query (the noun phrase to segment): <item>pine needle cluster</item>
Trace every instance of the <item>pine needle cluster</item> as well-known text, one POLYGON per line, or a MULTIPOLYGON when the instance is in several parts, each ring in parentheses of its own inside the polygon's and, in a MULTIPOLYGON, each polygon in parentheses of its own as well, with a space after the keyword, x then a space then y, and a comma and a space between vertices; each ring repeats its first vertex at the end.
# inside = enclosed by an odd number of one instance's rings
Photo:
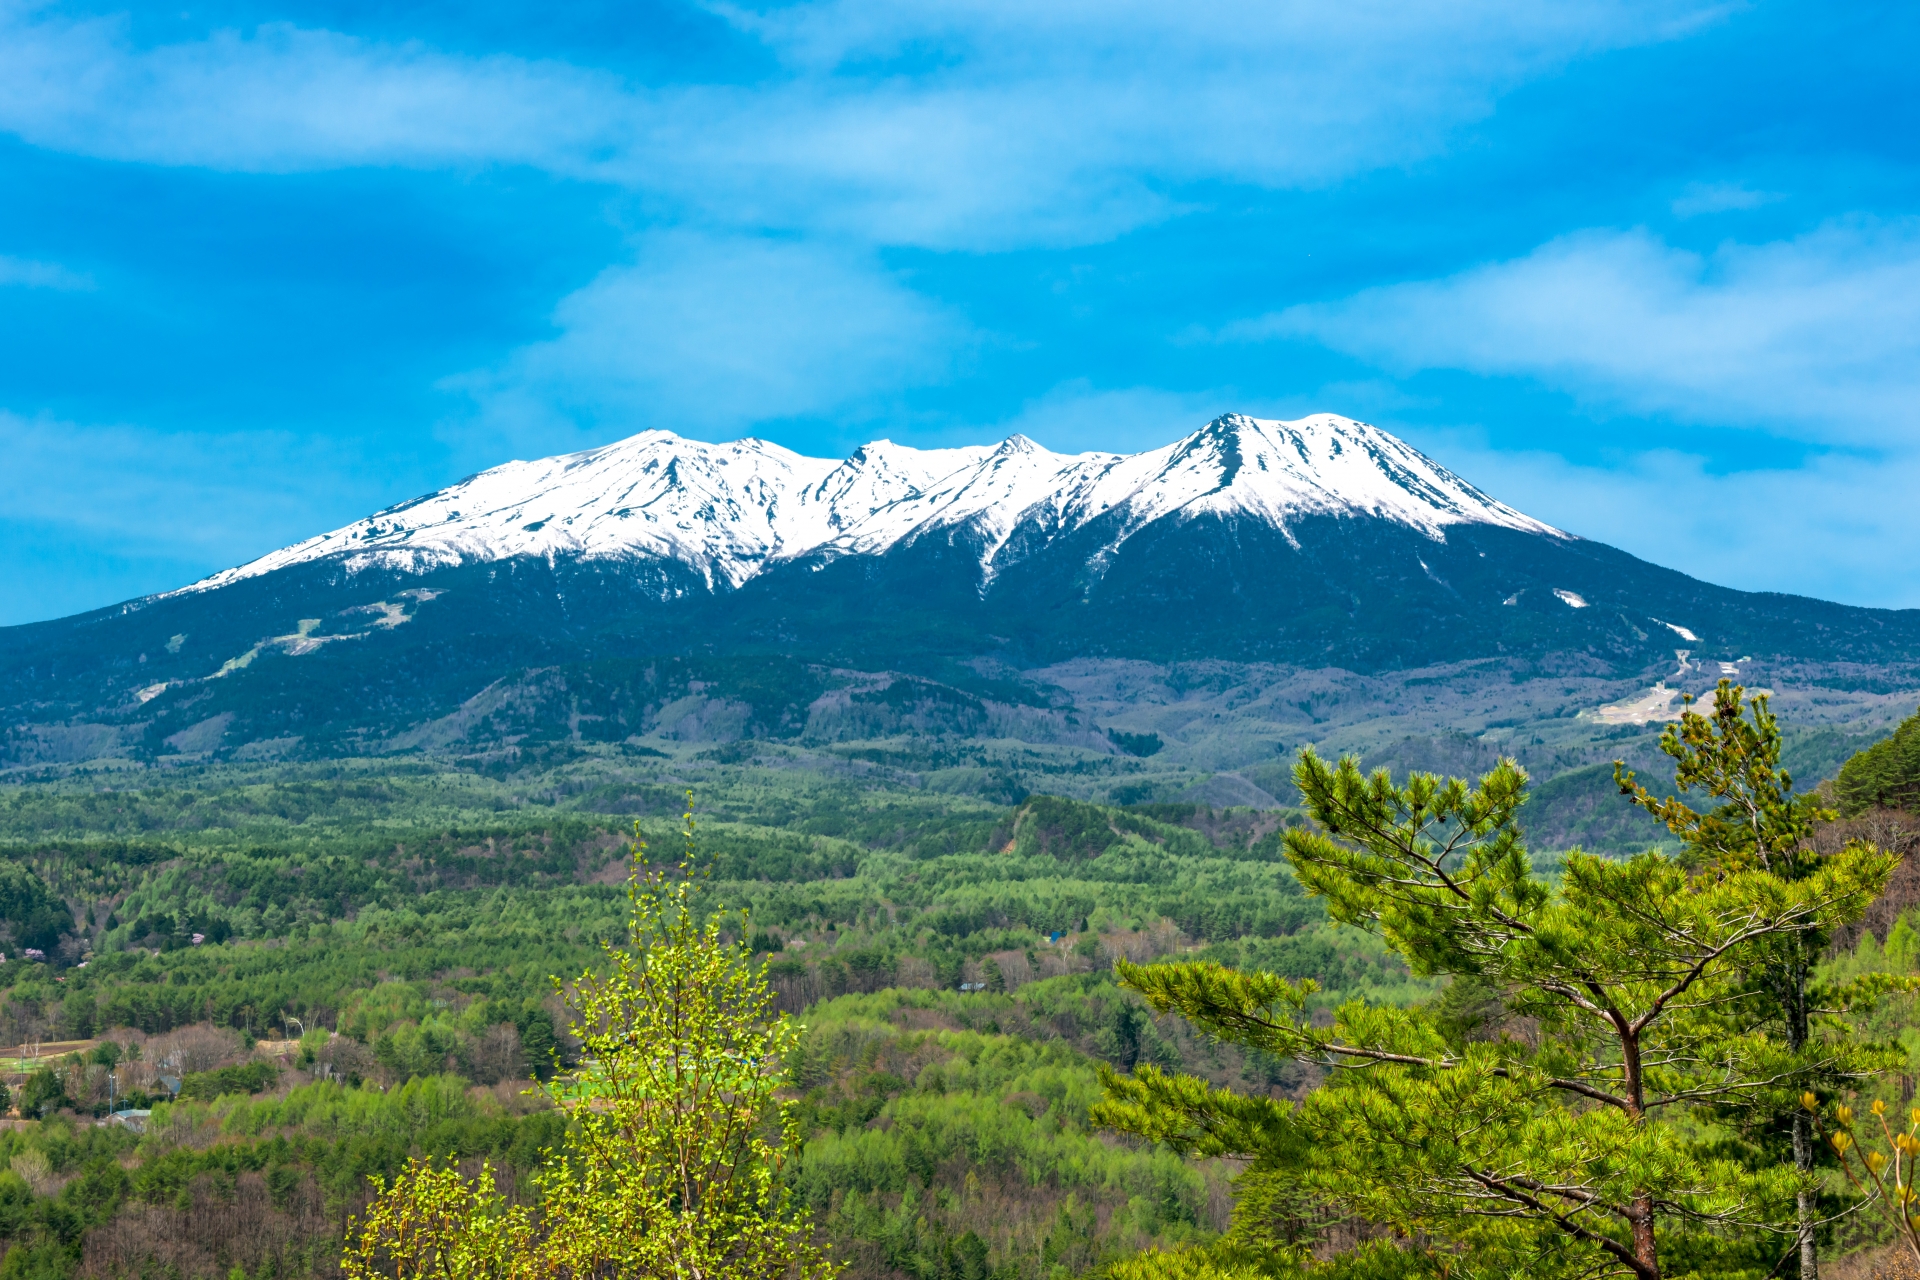
POLYGON ((1294 776, 1315 824, 1288 832, 1285 853, 1297 876, 1338 921, 1377 932, 1417 974, 1444 977, 1474 998, 1409 1009, 1353 1002, 1317 1019, 1314 983, 1201 963, 1118 965, 1122 979, 1159 1012, 1176 1012, 1219 1039, 1316 1065, 1326 1081, 1299 1101, 1241 1096, 1151 1068, 1108 1078, 1101 1122, 1191 1153, 1247 1160, 1234 1229, 1202 1251, 1135 1260, 1123 1280, 1213 1280, 1213 1272, 1284 1276, 1756 1277, 1779 1273, 1803 1239, 1815 1171, 1778 1156, 1775 1129, 1803 1130, 1802 1093, 1839 1091, 1885 1067, 1885 1049, 1850 1035, 1840 1018, 1880 994, 1873 983, 1821 989, 1806 960, 1882 891, 1894 860, 1865 843, 1814 858, 1805 839, 1821 812, 1778 766, 1779 734, 1764 703, 1724 686, 1710 718, 1690 711, 1666 739, 1682 781, 1721 802, 1708 814, 1650 796, 1621 770, 1622 791, 1669 823, 1684 851, 1613 859, 1572 852, 1556 880, 1532 867, 1520 823, 1528 777, 1509 759, 1473 783, 1414 773, 1403 782, 1303 751, 1294 776), (1336 1252, 1326 1247, 1328 1223, 1366 1223, 1372 1243, 1336 1252))

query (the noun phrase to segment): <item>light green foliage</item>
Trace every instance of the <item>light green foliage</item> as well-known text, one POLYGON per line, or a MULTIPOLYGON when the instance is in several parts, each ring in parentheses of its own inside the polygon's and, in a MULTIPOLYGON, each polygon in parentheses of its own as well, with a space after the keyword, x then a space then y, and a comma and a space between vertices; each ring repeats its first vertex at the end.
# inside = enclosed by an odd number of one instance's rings
POLYGON ((303 1069, 311 1069, 317 1061, 319 1056, 331 1043, 332 1034, 326 1027, 314 1027, 304 1031, 300 1037, 298 1055, 296 1065, 303 1069))
POLYGON ((1860 1206, 1875 1211, 1915 1264, 1920 1264, 1920 1106, 1908 1109, 1906 1126, 1899 1125, 1897 1107, 1890 1107, 1884 1099, 1873 1099, 1857 1122, 1853 1107, 1838 1102, 1822 1113, 1817 1096, 1809 1091, 1802 1099, 1804 1109, 1824 1131, 1825 1146, 1836 1156, 1841 1172, 1858 1199, 1860 1206))
MULTIPOLYGON (((1920 930, 1915 927, 1920 915, 1910 909, 1898 918, 1889 931, 1884 945, 1870 930, 1863 929, 1851 950, 1838 952, 1822 965, 1819 972, 1822 982, 1836 985, 1872 975, 1906 976, 1920 972, 1920 930)), ((1889 1004, 1890 1009, 1898 1011, 1898 1006, 1889 1004)))
MULTIPOLYGON (((1900 974, 1909 974, 1920 968, 1920 930, 1913 929, 1909 913, 1901 915, 1889 932, 1884 951, 1885 958, 1892 972, 1900 974)), ((1872 937, 1869 932, 1862 937, 1872 937)))
MULTIPOLYGON (((1614 1268, 1652 1280, 1663 1249, 1730 1275, 1756 1263, 1752 1231, 1778 1230, 1796 1185, 1789 1171, 1750 1168, 1723 1156, 1707 1110, 1783 1090, 1806 1067, 1766 1032, 1775 1015, 1745 974, 1778 940, 1856 918, 1884 883, 1891 861, 1857 846, 1790 881, 1757 866, 1699 879, 1658 853, 1617 861, 1570 853, 1557 886, 1534 873, 1518 832, 1526 775, 1505 761, 1474 785, 1417 774, 1398 786, 1383 771, 1366 777, 1349 758, 1332 767, 1303 752, 1295 778, 1320 828, 1289 831, 1285 844, 1296 872, 1339 922, 1376 929, 1418 972, 1472 979, 1497 991, 1515 1026, 1479 1039, 1450 1038, 1429 1012, 1349 1002, 1325 1028, 1305 1016, 1314 984, 1200 963, 1119 967, 1154 1008, 1179 1011, 1212 1033, 1271 1055, 1319 1061, 1333 1074, 1297 1108, 1210 1092, 1151 1070, 1114 1082, 1105 1121, 1201 1151, 1243 1153, 1270 1174, 1285 1199, 1338 1206, 1422 1240, 1472 1274, 1581 1275, 1614 1268)), ((1274 1259, 1299 1258, 1310 1237, 1269 1228, 1257 1238, 1274 1259)))
POLYGON ((547 1268, 557 1274, 830 1280, 836 1270, 813 1241, 811 1218, 785 1176, 802 1140, 789 1108, 775 1098, 800 1029, 787 1016, 774 1014, 772 992, 744 942, 726 943, 720 929, 729 924, 741 940, 752 935, 748 918, 709 914, 694 873, 692 818, 688 814, 688 860, 672 875, 651 871, 635 860, 628 945, 604 948, 605 971, 581 973, 569 995, 583 1065, 549 1085, 549 1095, 569 1117, 565 1162, 553 1162, 538 1176, 547 1268))
POLYGON ((1920 1222, 1914 1222, 1916 1157, 1920 1157, 1920 1110, 1912 1109, 1911 1082, 1920 1072, 1920 929, 1920 912, 1910 910, 1894 921, 1884 944, 1864 928, 1852 948, 1833 954, 1817 968, 1813 988, 1877 987, 1889 993, 1877 1005, 1853 1018, 1848 1029, 1856 1043, 1889 1045, 1895 1069, 1879 1077, 1843 1082, 1844 1087, 1810 1092, 1803 1098, 1800 1116, 1817 1138, 1816 1146, 1829 1170, 1826 1189, 1827 1213, 1849 1208, 1856 1212, 1839 1224, 1840 1244, 1853 1248, 1901 1243, 1909 1253, 1920 1245, 1920 1222))
POLYGON ((527 1261, 534 1232, 525 1206, 509 1205, 494 1185, 493 1170, 484 1164, 475 1180, 464 1179, 458 1172, 415 1160, 390 1183, 374 1178, 375 1197, 342 1259, 342 1273, 351 1280, 391 1276, 398 1280, 465 1280, 538 1274, 527 1261))
MULTIPOLYGON (((993 834, 1015 811, 921 793, 788 790, 758 783, 719 793, 714 807, 736 818, 707 825, 714 897, 753 907, 753 931, 781 940, 773 977, 791 1006, 878 988, 900 1035, 936 1028, 1067 1053, 1078 1084, 1060 1097, 991 1082, 917 1099, 918 1062, 895 1088, 810 1036, 803 1057, 820 1075, 800 1116, 815 1141, 900 1144, 869 1191, 810 1174, 806 1195, 825 1194, 821 1225, 865 1277, 900 1271, 923 1280, 1041 1277, 1154 1244, 1175 1244, 1213 1231, 1222 1174, 1189 1172, 1163 1153, 1131 1153, 1086 1135, 1093 1062, 1178 1064, 1255 1088, 1296 1082, 1285 1064, 1202 1042, 1179 1020, 1152 1020, 1106 978, 1112 948, 1205 945, 1202 954, 1325 979, 1324 1002, 1357 991, 1404 1002, 1430 990, 1377 942, 1328 923, 1278 858, 1278 838, 1219 837, 1108 807, 1084 807, 1128 836, 1089 858, 1002 854, 993 834), (1011 1169, 965 1180, 976 1131, 1020 1155, 1011 1169), (959 994, 957 984, 997 956, 1005 991, 959 994), (1045 943, 1049 929, 1071 930, 1091 958, 1045 943), (885 1107, 912 1094, 903 1127, 885 1107)), ((157 1190, 141 1213, 183 1214, 236 1179, 269 1175, 327 1197, 351 1196, 367 1176, 398 1177, 410 1157, 490 1159, 526 1184, 553 1113, 518 1118, 456 1078, 479 1079, 477 1048, 511 1025, 526 1066, 578 1051, 555 1035, 548 975, 578 971, 625 930, 620 886, 576 881, 605 877, 608 822, 542 810, 487 813, 459 807, 493 786, 442 785, 403 767, 386 780, 344 766, 336 778, 293 785, 198 773, 174 790, 85 794, 71 788, 16 800, 15 815, 59 834, 62 884, 108 883, 125 894, 86 969, 12 964, 0 973, 0 1018, 58 1035, 127 1025, 154 1035, 204 1020, 274 1039, 306 1032, 293 1066, 335 1069, 336 1079, 308 1086, 288 1077, 270 1094, 158 1105, 139 1164, 157 1190), (226 920, 229 939, 192 947, 189 936, 226 920), (171 845, 139 844, 115 822, 153 829, 171 845), (577 883, 541 882, 538 866, 564 868, 577 883), (208 1151, 210 1163, 182 1163, 181 1146, 208 1151)), ((1243 832, 1274 820, 1243 812, 1210 816, 1243 832)), ((338 1257, 337 1233, 302 1244, 338 1257)), ((105 1110, 100 1095, 71 1097, 84 1110, 105 1110)), ((944 1042, 921 1047, 946 1061, 959 1051, 944 1042)))
POLYGON ((57 1277, 68 1274, 79 1257, 86 1232, 111 1218, 126 1200, 130 1189, 128 1176, 119 1163, 134 1140, 125 1133, 76 1126, 57 1120, 27 1128, 0 1131, 0 1238, 11 1246, 0 1273, 57 1277))
POLYGON ((1205 856, 1213 852, 1207 840, 1196 832, 1156 820, 1147 815, 1054 796, 1035 796, 1018 807, 1009 823, 995 831, 995 844, 1020 856, 1048 855, 1065 860, 1078 861, 1097 857, 1115 846, 1131 844, 1142 851, 1163 848, 1168 852, 1190 856, 1205 856))
MULTIPOLYGON (((702 795, 712 898, 753 908, 753 933, 781 941, 770 974, 787 1008, 859 1006, 885 1033, 843 1040, 817 1008, 794 1065, 805 1078, 797 1116, 810 1142, 795 1183, 859 1280, 1043 1280, 1152 1246, 1179 1247, 1225 1227, 1225 1171, 1091 1136, 1085 1115, 1099 1061, 1183 1068, 1248 1089, 1301 1088, 1308 1080, 1292 1063, 1200 1039, 1182 1019, 1156 1018, 1109 980, 1111 955, 1199 946, 1193 955, 1322 981, 1316 1008, 1355 997, 1406 1004, 1435 990, 1374 937, 1327 921, 1281 859, 1277 815, 1179 805, 1141 812, 1074 802, 1055 805, 1114 838, 1102 848, 1003 853, 1020 810, 922 790, 867 789, 742 770, 702 795), (960 994, 961 979, 986 979, 992 990, 960 994)), ((335 1076, 310 1085, 289 1074, 263 1092, 159 1104, 129 1168, 138 1189, 113 1221, 131 1275, 142 1265, 139 1241, 183 1240, 233 1195, 297 1216, 294 1252, 245 1260, 250 1276, 269 1263, 289 1277, 340 1255, 339 1225, 370 1177, 397 1178, 412 1158, 490 1162, 529 1196, 542 1147, 559 1144, 558 1112, 521 1115, 520 1084, 480 1071, 485 1044, 519 1039, 518 1070, 579 1052, 557 1027, 549 975, 578 972, 624 935, 626 901, 611 871, 615 820, 584 809, 654 806, 679 794, 564 787, 386 761, 197 770, 0 791, 10 855, 92 913, 95 949, 86 968, 13 963, 0 970, 0 1016, 16 1040, 134 1028, 152 1035, 207 1021, 267 1040, 304 1036, 290 1066, 335 1076)), ((68 1102, 99 1115, 108 1097, 101 1081, 62 1069, 68 1102)), ((184 1258, 181 1274, 225 1277, 234 1262, 210 1239, 204 1269, 184 1258)), ((44 1237, 31 1225, 0 1239, 24 1255, 44 1237)), ((657 840, 672 824, 647 817, 642 829, 657 840)))
POLYGON ((564 1141, 533 1176, 538 1209, 504 1206, 485 1171, 473 1182, 416 1165, 380 1195, 359 1224, 345 1261, 350 1276, 373 1275, 376 1262, 395 1275, 610 1277, 685 1277, 689 1280, 829 1280, 837 1272, 814 1240, 809 1212, 794 1196, 787 1173, 801 1142, 790 1108, 775 1097, 800 1030, 772 1009, 773 995, 745 945, 722 940, 723 922, 750 936, 747 920, 706 913, 690 863, 667 875, 645 868, 636 842, 627 945, 603 948, 604 971, 581 972, 568 993, 581 1064, 547 1086, 547 1096, 568 1120, 564 1141))
POLYGON ((183 1079, 179 1097, 187 1099, 211 1099, 234 1094, 257 1094, 272 1085, 281 1073, 275 1066, 263 1062, 253 1062, 243 1065, 233 1065, 199 1073, 188 1073, 183 1079))
POLYGON ((485 1159, 522 1179, 540 1164, 541 1152, 557 1143, 564 1124, 551 1110, 519 1117, 456 1077, 432 1077, 386 1092, 329 1082, 302 1086, 280 1096, 230 1096, 156 1106, 145 1136, 117 1127, 70 1124, 65 1118, 0 1132, 0 1236, 16 1266, 38 1266, 51 1276, 69 1275, 85 1256, 96 1274, 134 1275, 162 1269, 150 1249, 169 1256, 185 1276, 224 1276, 233 1264, 229 1251, 242 1248, 250 1275, 301 1276, 339 1254, 339 1223, 347 1207, 359 1200, 370 1176, 389 1179, 405 1169, 410 1152, 440 1160, 485 1159), (278 1213, 298 1209, 303 1202, 320 1213, 308 1238, 205 1239, 175 1228, 159 1239, 126 1233, 128 1223, 232 1219, 235 1202, 278 1213), (114 1241, 95 1229, 111 1226, 122 1234, 114 1241))
POLYGON ((173 1143, 201 1141, 216 1137, 245 1138, 295 1132, 330 1140, 358 1136, 382 1136, 406 1139, 429 1132, 446 1123, 499 1117, 498 1107, 479 1104, 470 1096, 467 1081, 451 1075, 419 1077, 391 1091, 352 1088, 330 1081, 300 1086, 281 1096, 253 1098, 236 1091, 202 1103, 191 1100, 156 1105, 149 1127, 149 1148, 158 1149, 173 1143))
POLYGON ((1041 1020, 1085 994, 1078 979, 1055 979, 1020 993, 1038 1002, 1024 1012, 1016 999, 988 1005, 944 993, 894 991, 832 1000, 809 1011, 809 1031, 795 1059, 796 1078, 805 1085, 798 1119, 812 1133, 799 1167, 798 1187, 830 1232, 876 1250, 892 1267, 929 1280, 942 1275, 945 1246, 977 1238, 998 1266, 1023 1275, 1043 1275, 1066 1256, 1093 1262, 1202 1237, 1215 1227, 1211 1208, 1225 1175, 1219 1167, 1191 1167, 1168 1151, 1123 1147, 1099 1139, 1087 1121, 1088 1108, 1101 1092, 1095 1062, 1067 1045, 998 1032, 954 1029, 953 1023, 966 1016, 986 1026, 1032 1026, 1022 1012, 1041 1020), (965 1169, 959 1187, 940 1187, 942 1169, 965 1169))

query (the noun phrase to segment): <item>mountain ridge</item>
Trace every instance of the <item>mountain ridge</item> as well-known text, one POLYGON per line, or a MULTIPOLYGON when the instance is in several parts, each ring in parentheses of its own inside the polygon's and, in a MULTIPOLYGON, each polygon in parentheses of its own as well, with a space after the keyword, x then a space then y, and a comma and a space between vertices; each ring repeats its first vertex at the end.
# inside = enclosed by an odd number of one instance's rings
POLYGON ((714 445, 651 430, 594 450, 502 465, 179 589, 201 592, 309 561, 341 556, 351 568, 374 566, 417 572, 520 555, 673 559, 698 569, 709 584, 739 587, 772 563, 808 555, 876 555, 944 529, 971 525, 982 534, 982 572, 990 582, 1012 533, 1024 523, 1068 535, 1115 509, 1125 512, 1110 550, 1156 520, 1206 514, 1251 516, 1280 529, 1305 515, 1365 513, 1442 537, 1448 524, 1481 523, 1567 536, 1496 500, 1378 427, 1326 413, 1286 422, 1227 413, 1170 445, 1136 454, 1055 454, 1020 434, 992 446, 923 450, 876 440, 841 460, 811 458, 755 437, 714 445))
MULTIPOLYGON (((1920 610, 1875 610, 1715 586, 1561 531, 1505 505, 1378 428, 1328 414, 1289 423, 1225 414, 1170 445, 1136 454, 1055 454, 1020 436, 993 446, 924 451, 877 440, 843 460, 811 459, 760 440, 708 445, 654 431, 581 454, 509 464, 175 591, 65 619, 0 630, 0 768, 66 762, 428 750, 485 755, 521 742, 660 746, 662 733, 723 741, 759 736, 1024 741, 1037 749, 1124 754, 1131 735, 1155 734, 1176 763, 1210 732, 1150 710, 1085 712, 1056 675, 1076 661, 1251 673, 1271 668, 1379 676, 1378 696, 1412 704, 1367 712, 1416 732, 1434 687, 1492 659, 1511 676, 1478 684, 1496 709, 1434 720, 1448 731, 1527 723, 1538 741, 1592 744, 1637 726, 1618 719, 1672 679, 1705 680, 1710 669, 1879 697, 1920 686, 1920 610), (1569 721, 1606 706, 1613 719, 1569 721)), ((1313 730, 1277 701, 1268 728, 1204 759, 1229 768, 1313 730)))

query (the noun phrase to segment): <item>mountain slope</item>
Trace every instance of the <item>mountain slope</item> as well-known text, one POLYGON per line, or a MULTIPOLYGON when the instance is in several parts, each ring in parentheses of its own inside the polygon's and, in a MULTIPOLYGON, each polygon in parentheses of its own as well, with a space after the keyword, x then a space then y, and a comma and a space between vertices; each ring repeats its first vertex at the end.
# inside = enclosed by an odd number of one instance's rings
POLYGON ((676 693, 771 707, 766 694, 725 692, 748 669, 789 671, 792 696, 850 699, 858 712, 817 718, 802 704, 739 718, 738 733, 824 732, 819 725, 942 724, 940 732, 1037 734, 1062 743, 1091 732, 1051 691, 987 682, 982 670, 1017 671, 1078 659, 1219 660, 1376 672, 1497 658, 1650 681, 1701 659, 1864 664, 1853 680, 1920 659, 1920 611, 1871 610, 1715 587, 1556 530, 1497 501, 1378 428, 1327 415, 1283 423, 1227 415, 1169 446, 1137 455, 1052 453, 1019 436, 992 447, 921 451, 878 441, 842 461, 806 458, 760 440, 708 445, 653 431, 588 453, 506 465, 179 590, 69 619, 0 631, 0 758, 20 762, 217 752, 382 750, 443 740, 422 728, 460 714, 500 741, 552 736, 529 719, 558 717, 580 738, 578 699, 607 700, 616 723, 653 724, 662 707, 640 675, 568 677, 481 716, 473 700, 497 682, 549 667, 661 658, 779 658, 777 669, 723 664, 708 676, 677 675, 676 693), (934 680, 952 695, 889 683, 888 671, 934 680))
POLYGON ((517 557, 672 560, 695 569, 712 585, 739 586, 771 564, 813 552, 872 556, 948 529, 969 528, 979 534, 981 565, 989 577, 1014 531, 1058 537, 1108 519, 1109 554, 1139 529, 1163 519, 1245 515, 1282 529, 1301 517, 1327 514, 1378 517, 1438 537, 1453 523, 1490 524, 1557 536, 1557 531, 1497 502, 1378 428, 1330 415, 1278 423, 1229 414, 1174 445, 1137 455, 1059 455, 1017 435, 994 448, 918 450, 876 441, 839 463, 808 458, 755 438, 715 446, 654 430, 600 449, 496 468, 212 577, 185 590, 211 590, 298 564, 337 559, 352 569, 375 567, 414 572, 517 557))

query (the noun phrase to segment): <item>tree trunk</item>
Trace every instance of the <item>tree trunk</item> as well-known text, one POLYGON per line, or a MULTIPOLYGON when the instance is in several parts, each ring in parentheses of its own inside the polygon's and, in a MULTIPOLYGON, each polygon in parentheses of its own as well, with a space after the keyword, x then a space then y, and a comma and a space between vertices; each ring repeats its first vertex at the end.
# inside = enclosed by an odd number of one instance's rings
MULTIPOLYGON (((1802 1280, 1817 1280, 1818 1266, 1814 1229, 1817 1209, 1813 1194, 1804 1188, 1798 1193, 1796 1202, 1799 1256, 1799 1273, 1802 1280)), ((1811 1172, 1813 1165, 1813 1146, 1809 1116, 1802 1110, 1794 1114, 1792 1138, 1795 1168, 1803 1177, 1811 1172)))
POLYGON ((1633 1202, 1630 1218, 1631 1222, 1636 1275, 1639 1280, 1659 1280, 1660 1274, 1654 1230, 1653 1206, 1650 1199, 1640 1198, 1633 1202))
MULTIPOLYGON (((1808 1039, 1807 989, 1808 971, 1805 936, 1795 937, 1795 957, 1788 974, 1787 1025, 1789 1048, 1796 1056, 1801 1053, 1808 1039)), ((1815 1232, 1817 1205, 1814 1193, 1803 1187, 1796 1196, 1796 1215, 1800 1280, 1818 1280, 1818 1264, 1815 1232)), ((1814 1148, 1810 1117, 1804 1108, 1795 1108, 1792 1124, 1792 1144, 1795 1169, 1804 1182, 1814 1170, 1814 1148)))
MULTIPOLYGON (((1618 1033, 1622 1056, 1622 1083, 1627 1115, 1637 1128, 1645 1123, 1644 1076, 1638 1034, 1631 1029, 1623 1017, 1616 1013, 1611 1017, 1618 1033)), ((1631 1227, 1636 1280, 1659 1280, 1660 1274, 1654 1226, 1654 1206, 1650 1196, 1637 1196, 1631 1203, 1627 1216, 1631 1227)))

